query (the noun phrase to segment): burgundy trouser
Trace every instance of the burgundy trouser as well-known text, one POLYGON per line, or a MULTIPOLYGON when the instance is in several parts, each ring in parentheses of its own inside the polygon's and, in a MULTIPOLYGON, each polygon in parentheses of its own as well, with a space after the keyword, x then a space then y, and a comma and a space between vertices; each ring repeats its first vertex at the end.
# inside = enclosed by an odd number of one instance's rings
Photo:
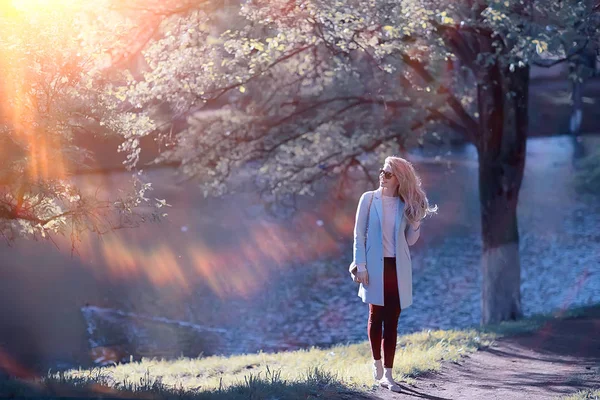
POLYGON ((384 306, 369 304, 368 335, 374 360, 381 360, 381 348, 383 344, 384 357, 383 362, 385 368, 392 368, 394 359, 397 340, 397 332, 398 322, 401 311, 398 288, 396 268, 396 259, 393 257, 384 257, 384 306))

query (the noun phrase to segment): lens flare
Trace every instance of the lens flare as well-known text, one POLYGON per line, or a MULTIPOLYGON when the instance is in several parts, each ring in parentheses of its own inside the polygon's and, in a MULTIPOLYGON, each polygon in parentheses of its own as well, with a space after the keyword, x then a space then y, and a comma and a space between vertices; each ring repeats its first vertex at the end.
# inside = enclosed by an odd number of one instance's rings
POLYGON ((4 350, 0 348, 0 371, 4 371, 10 376, 12 376, 25 379, 32 378, 36 375, 22 366, 16 361, 8 354, 4 350))
POLYGON ((71 10, 75 9, 81 1, 73 0, 12 0, 12 5, 14 9, 20 12, 27 13, 38 12, 36 13, 43 12, 49 10, 54 10, 58 9, 63 10, 71 10))

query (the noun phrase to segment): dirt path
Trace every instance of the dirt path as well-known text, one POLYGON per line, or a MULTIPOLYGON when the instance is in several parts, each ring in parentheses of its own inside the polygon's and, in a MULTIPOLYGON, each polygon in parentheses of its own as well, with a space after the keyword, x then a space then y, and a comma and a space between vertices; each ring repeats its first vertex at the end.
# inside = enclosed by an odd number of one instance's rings
POLYGON ((378 399, 504 399, 550 399, 572 394, 583 389, 600 388, 600 309, 597 314, 586 317, 551 321, 536 333, 500 339, 489 348, 481 350, 464 359, 458 364, 446 363, 440 372, 418 378, 415 386, 402 385, 403 393, 397 394, 381 388, 374 393, 378 399))

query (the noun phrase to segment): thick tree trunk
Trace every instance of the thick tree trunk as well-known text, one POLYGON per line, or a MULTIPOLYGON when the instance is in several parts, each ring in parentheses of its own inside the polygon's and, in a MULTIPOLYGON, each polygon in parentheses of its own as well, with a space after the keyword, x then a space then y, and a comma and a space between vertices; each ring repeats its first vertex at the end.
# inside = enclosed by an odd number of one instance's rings
POLYGON ((506 320, 514 320, 521 316, 519 237, 516 211, 518 202, 518 196, 523 176, 526 148, 528 85, 529 73, 528 68, 520 68, 511 73, 497 65, 490 68, 478 85, 478 102, 480 117, 478 149, 479 159, 479 185, 483 244, 482 267, 483 282, 481 304, 483 324, 495 323, 506 320))

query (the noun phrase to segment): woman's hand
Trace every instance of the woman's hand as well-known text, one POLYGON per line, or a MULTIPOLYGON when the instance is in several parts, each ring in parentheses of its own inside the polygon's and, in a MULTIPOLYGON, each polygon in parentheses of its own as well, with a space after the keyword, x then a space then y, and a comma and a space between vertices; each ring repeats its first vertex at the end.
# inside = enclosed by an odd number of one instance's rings
POLYGON ((366 270, 362 271, 357 271, 357 279, 358 283, 361 283, 365 285, 368 285, 369 278, 368 275, 368 271, 366 270))
POLYGON ((420 227, 421 223, 421 221, 416 221, 418 222, 413 222, 410 224, 413 231, 417 231, 420 227))

